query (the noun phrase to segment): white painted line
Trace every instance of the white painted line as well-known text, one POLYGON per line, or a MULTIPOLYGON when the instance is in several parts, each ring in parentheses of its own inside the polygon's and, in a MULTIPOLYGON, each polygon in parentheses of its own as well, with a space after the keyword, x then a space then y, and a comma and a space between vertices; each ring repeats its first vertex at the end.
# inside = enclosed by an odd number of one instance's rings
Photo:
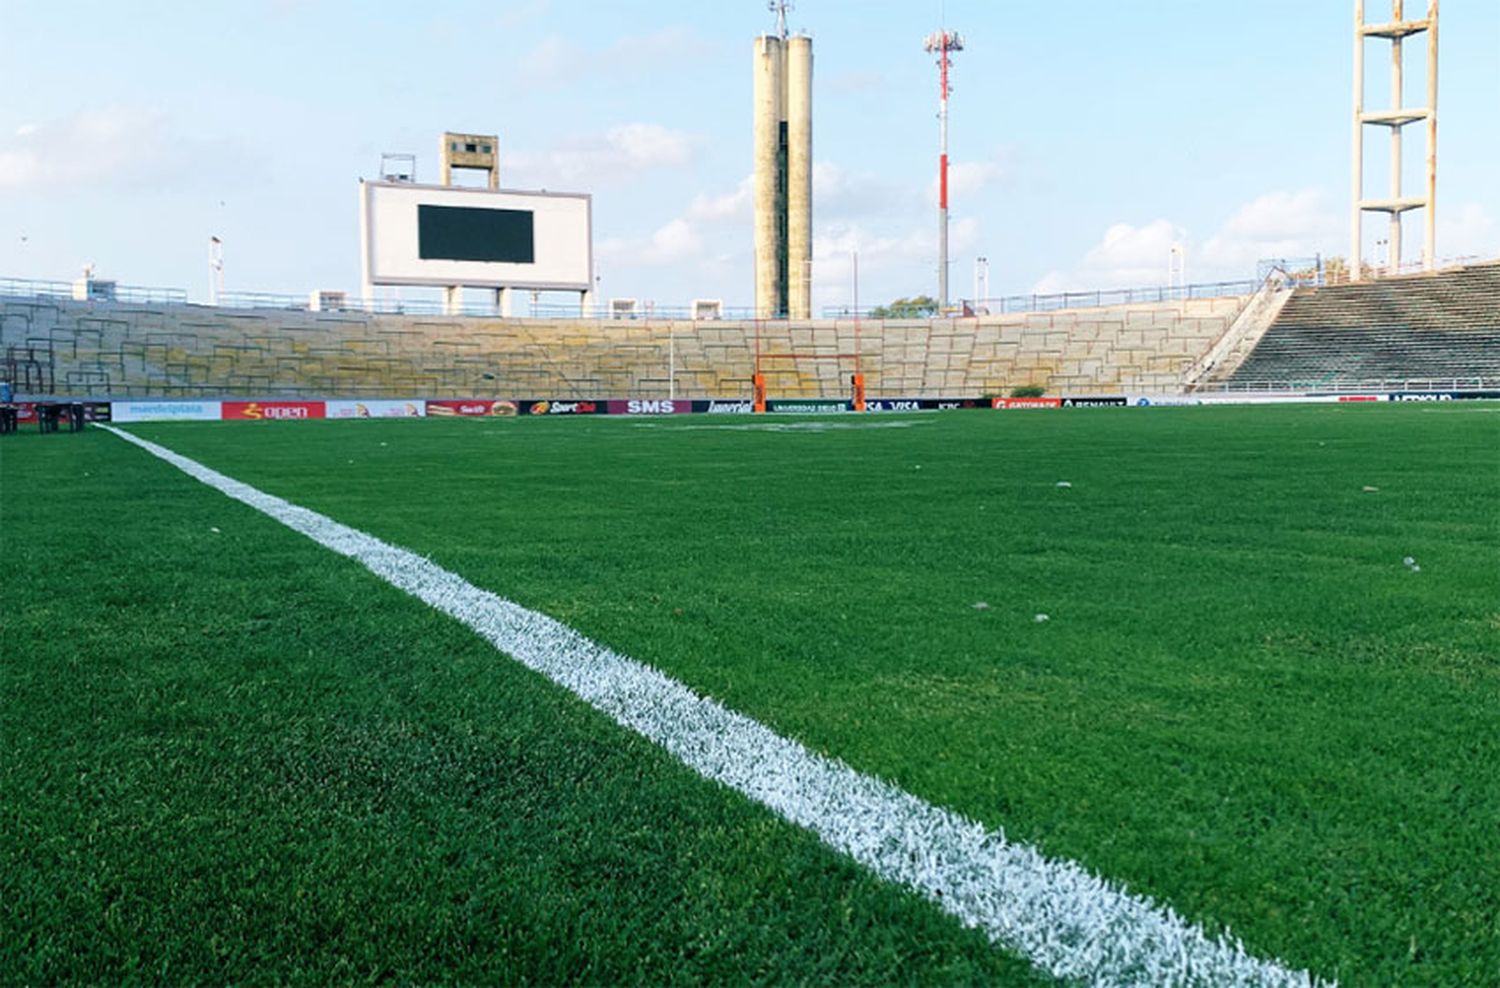
POLYGON ((420 556, 237 481, 167 449, 115 428, 100 426, 168 462, 207 485, 266 514, 470 627, 500 650, 571 691, 621 724, 661 745, 701 775, 736 790, 804 828, 886 880, 919 891, 936 905, 1053 976, 1099 985, 1305 986, 1323 984, 1305 973, 1247 955, 1241 943, 1226 937, 1213 939, 1166 907, 1132 894, 1068 861, 1049 859, 1028 845, 1008 841, 1003 834, 811 751, 649 667, 603 647, 561 623, 477 587, 420 556))

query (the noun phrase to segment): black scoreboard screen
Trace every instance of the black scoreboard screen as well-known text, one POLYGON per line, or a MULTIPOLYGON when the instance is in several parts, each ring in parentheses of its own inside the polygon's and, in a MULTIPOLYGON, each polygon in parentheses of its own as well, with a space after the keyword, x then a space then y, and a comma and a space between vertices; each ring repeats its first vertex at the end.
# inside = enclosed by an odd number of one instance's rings
POLYGON ((446 260, 530 264, 535 262, 535 240, 534 215, 531 211, 440 206, 418 204, 419 257, 424 260, 446 260))

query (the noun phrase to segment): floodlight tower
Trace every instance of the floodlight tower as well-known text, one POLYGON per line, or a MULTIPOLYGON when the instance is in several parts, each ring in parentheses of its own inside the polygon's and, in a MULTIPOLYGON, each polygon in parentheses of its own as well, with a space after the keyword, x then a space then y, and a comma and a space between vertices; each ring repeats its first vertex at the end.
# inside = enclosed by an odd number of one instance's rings
POLYGON ((1402 213, 1416 209, 1425 209, 1424 267, 1431 272, 1435 267, 1435 214, 1437 159, 1438 43, 1438 0, 1430 0, 1426 20, 1406 20, 1403 0, 1392 0, 1392 14, 1390 22, 1373 24, 1365 22, 1365 0, 1355 0, 1354 108, 1351 280, 1361 279, 1363 216, 1365 212, 1389 213, 1390 229, 1388 240, 1389 267, 1392 272, 1400 271, 1402 252, 1402 213), (1391 193, 1387 199, 1364 199, 1364 128, 1368 125, 1386 126, 1390 130, 1391 172, 1391 193), (1364 106, 1366 38, 1386 39, 1391 45, 1391 106, 1385 110, 1366 112, 1364 106), (1427 125, 1425 196, 1403 196, 1402 175, 1402 138, 1404 126, 1421 121, 1427 125), (1425 107, 1403 106, 1404 39, 1424 32, 1428 35, 1427 98, 1425 107))
POLYGON ((939 313, 949 308, 948 269, 949 180, 948 132, 950 87, 949 80, 952 53, 964 50, 964 44, 959 34, 944 29, 926 38, 925 51, 939 55, 940 79, 940 102, 939 106, 940 140, 939 267, 939 313))

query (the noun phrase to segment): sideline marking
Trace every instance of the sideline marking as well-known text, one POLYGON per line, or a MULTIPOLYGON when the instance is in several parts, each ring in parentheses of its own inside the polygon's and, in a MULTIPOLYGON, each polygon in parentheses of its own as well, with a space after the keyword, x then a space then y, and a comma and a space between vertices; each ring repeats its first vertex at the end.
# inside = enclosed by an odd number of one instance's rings
POLYGON ((805 829, 887 881, 916 890, 944 910, 1052 976, 1099 985, 1308 986, 1326 984, 1301 971, 1250 956, 1239 941, 1225 936, 1213 939, 1170 909, 1097 877, 1071 861, 1045 858, 1039 851, 832 759, 815 753, 645 665, 607 649, 557 621, 477 587, 425 558, 230 478, 170 450, 114 427, 99 425, 211 487, 267 515, 470 627, 502 652, 572 692, 619 723, 657 743, 702 776, 728 786, 805 829))

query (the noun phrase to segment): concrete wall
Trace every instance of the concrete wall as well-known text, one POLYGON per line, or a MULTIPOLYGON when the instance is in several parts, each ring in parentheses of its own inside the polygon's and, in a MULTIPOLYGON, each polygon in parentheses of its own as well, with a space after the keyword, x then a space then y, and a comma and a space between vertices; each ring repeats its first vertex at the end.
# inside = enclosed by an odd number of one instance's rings
MULTIPOLYGON (((22 392, 82 396, 413 396, 592 398, 679 397, 749 396, 758 332, 762 353, 851 353, 856 347, 853 321, 753 322, 565 321, 405 316, 7 299, 0 301, 0 379, 11 378, 22 392)), ((1172 391, 1245 306, 1246 297, 957 320, 865 322, 861 328, 862 366, 872 398, 1001 394, 1021 385, 1040 385, 1055 393, 1172 391)), ((763 362, 771 397, 844 396, 853 361, 788 359, 763 362)))
POLYGON ((774 317, 780 310, 780 300, 784 284, 781 274, 781 259, 785 245, 782 239, 785 205, 781 164, 782 126, 784 121, 785 89, 784 47, 781 38, 767 35, 756 39, 754 53, 753 181, 756 314, 774 317))
POLYGON ((792 319, 811 319, 812 260, 813 128, 812 88, 813 64, 812 39, 798 35, 789 39, 785 48, 786 118, 788 123, 787 196, 787 248, 788 312, 792 319))

